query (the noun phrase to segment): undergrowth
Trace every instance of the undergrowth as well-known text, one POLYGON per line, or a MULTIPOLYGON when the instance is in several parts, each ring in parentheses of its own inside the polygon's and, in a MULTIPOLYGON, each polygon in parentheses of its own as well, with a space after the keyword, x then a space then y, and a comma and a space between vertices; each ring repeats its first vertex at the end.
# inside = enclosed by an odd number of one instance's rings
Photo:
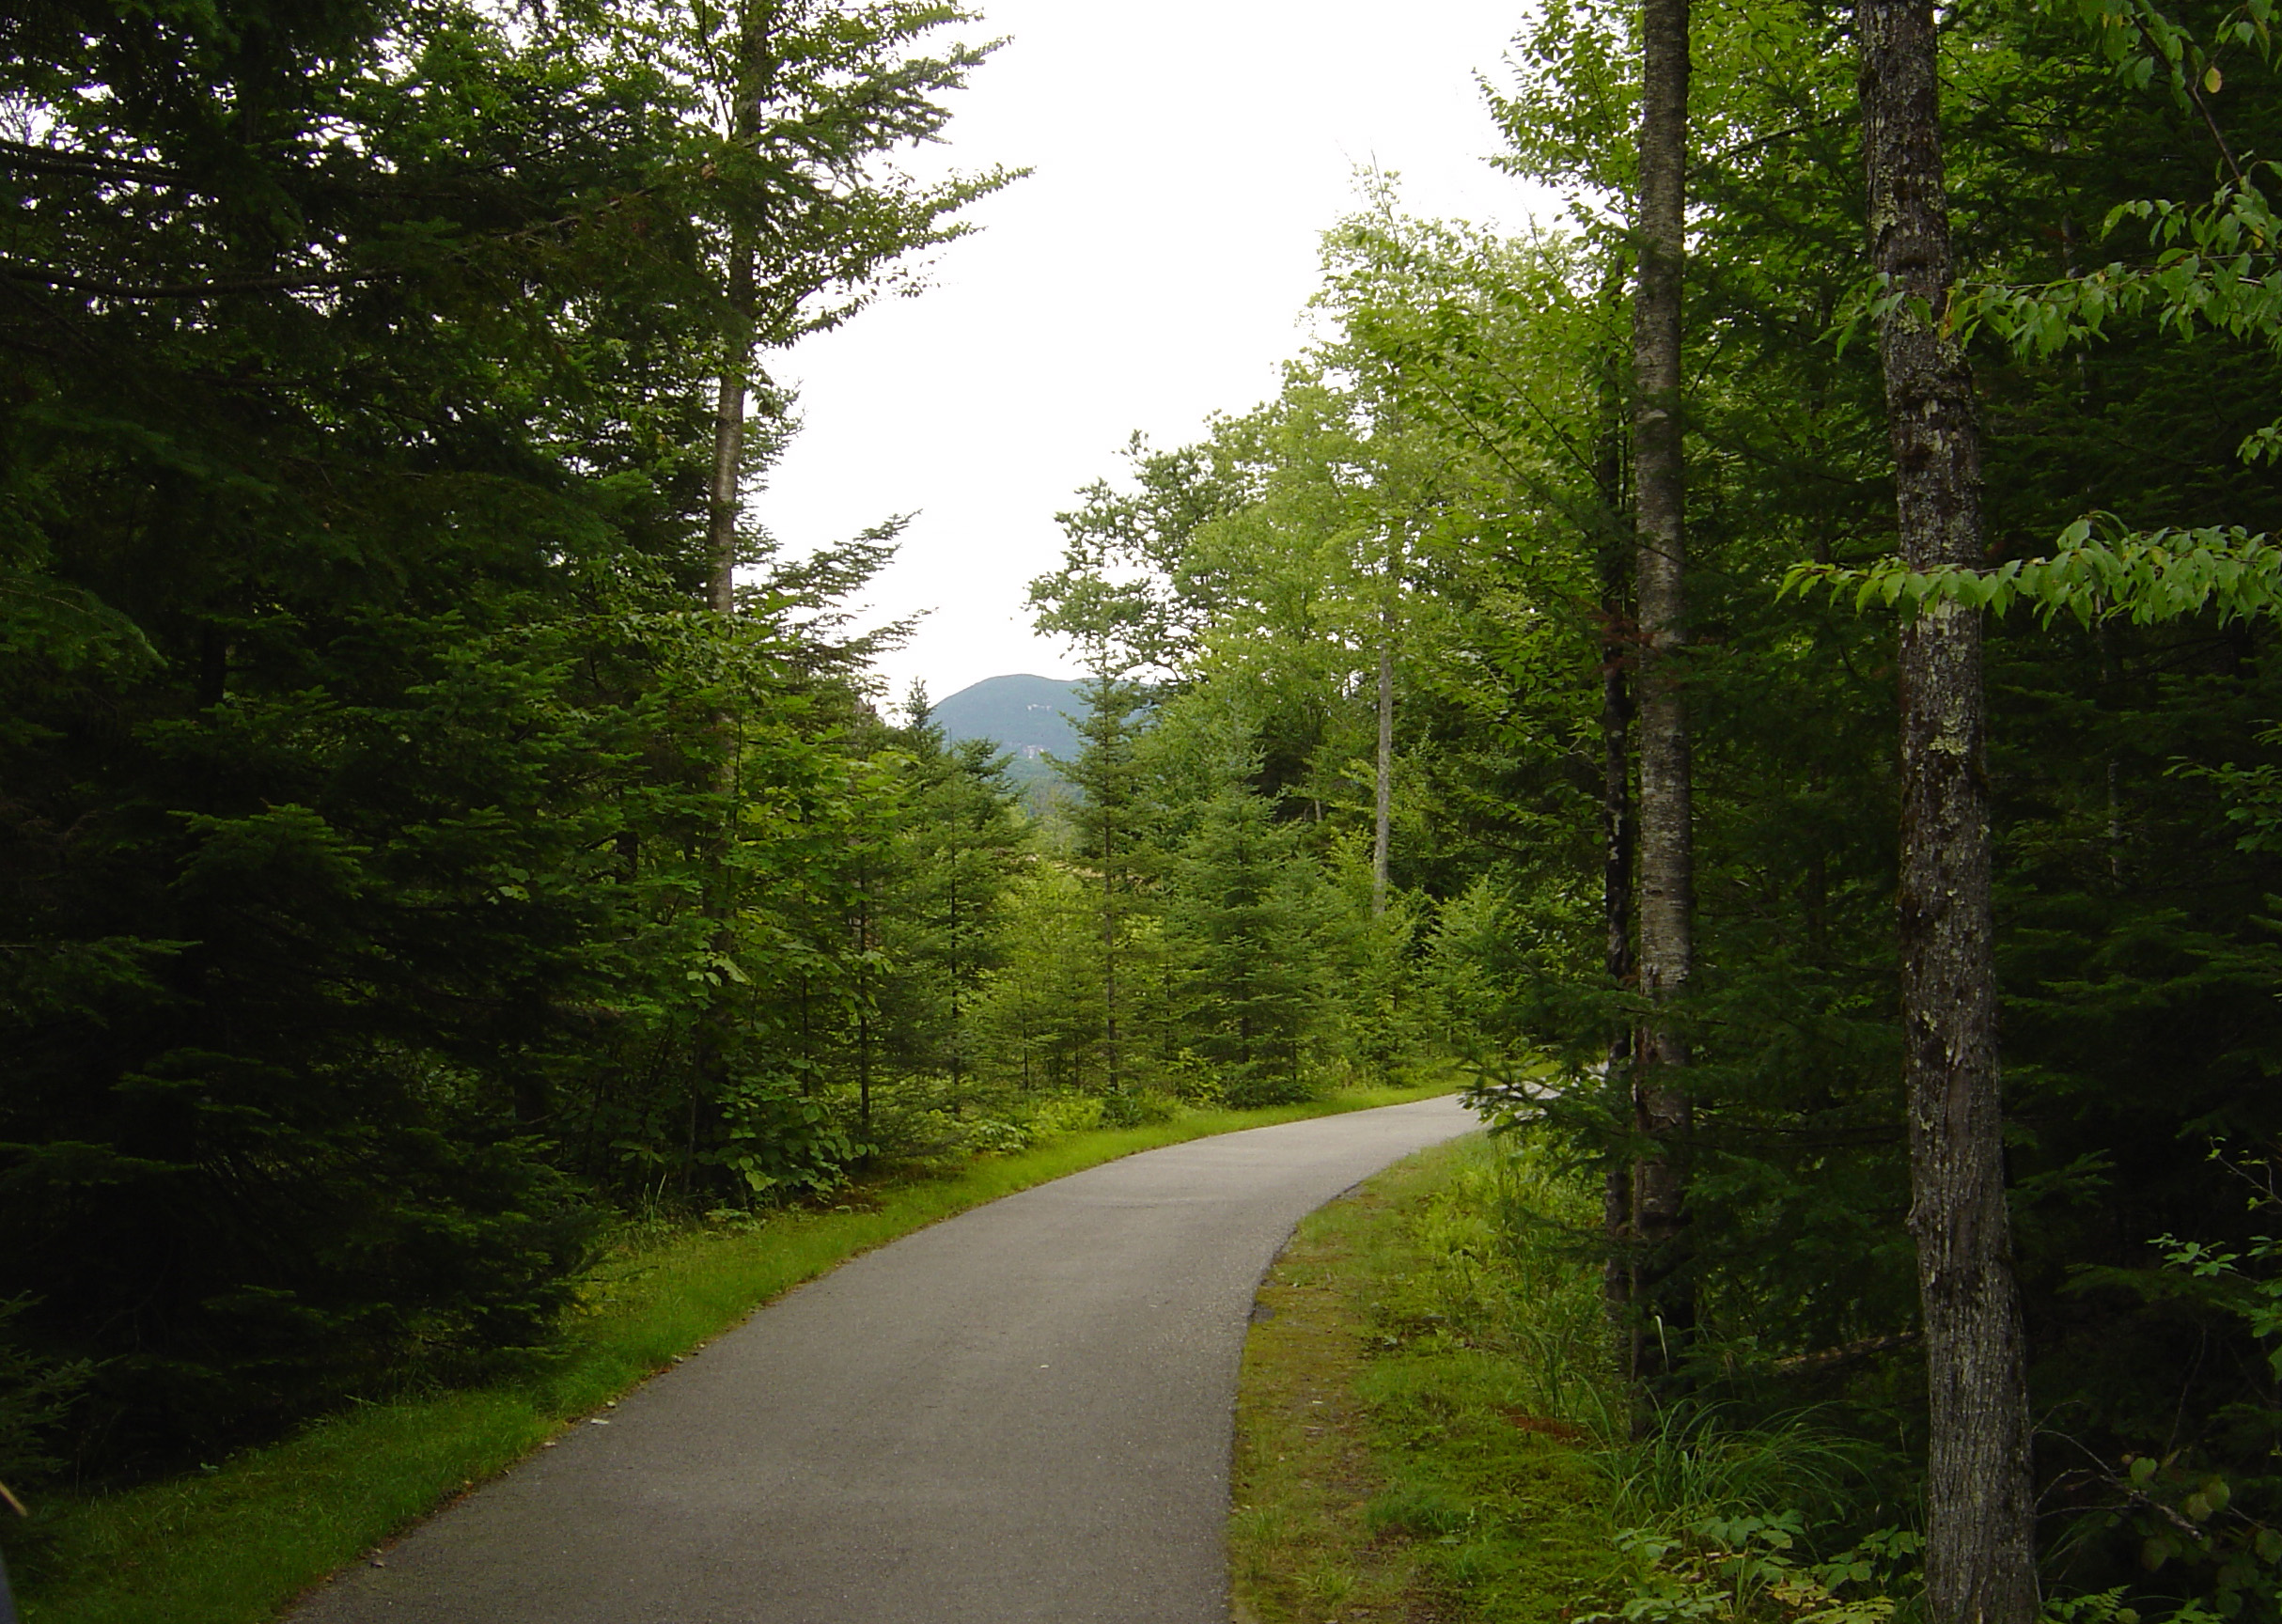
POLYGON ((1239 1618, 1253 1624, 1441 1620, 1503 1624, 1622 1619, 1647 1624, 1872 1624, 1896 1616, 1917 1540, 1908 1528, 1853 1531, 1840 1513, 1858 1476, 1852 1443, 1806 1415, 1746 1419, 1712 1407, 1670 1410, 1637 1425, 1630 1395, 1616 1377, 1592 1234, 1600 1219, 1598 1194, 1524 1133, 1459 1141, 1411 1159, 1306 1221, 1264 1284, 1243 1378, 1231 1554, 1239 1618))
POLYGON ((725 1214, 710 1224, 632 1224, 586 1281, 558 1352, 535 1373, 478 1387, 358 1407, 313 1425, 289 1440, 124 1492, 36 1498, 32 1522, 8 1527, 8 1555, 26 1624, 256 1624, 273 1617, 310 1585, 538 1448, 566 1426, 734 1325, 760 1304, 859 1253, 988 1201, 1134 1152, 1216 1133, 1425 1098, 1446 1088, 1352 1092, 1308 1104, 1243 1111, 1190 1111, 1142 1126, 1035 1134, 1029 1149, 967 1160, 953 1173, 912 1171, 895 1180, 841 1194, 833 1207, 787 1210, 762 1217, 725 1214))
MULTIPOLYGON (((1516 1185, 1540 1176, 1477 1135, 1412 1158, 1305 1220, 1263 1285, 1240 1396, 1231 1558, 1238 1617, 1251 1624, 1322 1624, 1322 1620, 1527 1620, 1569 1618, 1620 1583, 1623 1564, 1610 1543, 1606 1479, 1595 1464, 1589 1418, 1603 1408, 1599 1308, 1590 1274, 1550 1235, 1510 1229, 1505 1221, 1516 1185)), ((1563 1195, 1557 1180, 1539 1194, 1563 1195)))
MULTIPOLYGON (((1784 1408, 1762 1382, 1717 1379, 1720 1348, 1699 1336, 1685 1396, 1645 1412, 1618 1375, 1598 1267, 1599 1194, 1524 1128, 1441 1146, 1400 1163, 1305 1220, 1263 1284, 1243 1369, 1229 1543, 1239 1624, 1916 1624, 1922 1616, 1922 1536, 1911 1453, 1838 1406, 1784 1408)), ((2144 1616, 2117 1589, 2048 1601, 2044 1624, 2211 1624, 2272 1615, 2177 1601, 2144 1616)))

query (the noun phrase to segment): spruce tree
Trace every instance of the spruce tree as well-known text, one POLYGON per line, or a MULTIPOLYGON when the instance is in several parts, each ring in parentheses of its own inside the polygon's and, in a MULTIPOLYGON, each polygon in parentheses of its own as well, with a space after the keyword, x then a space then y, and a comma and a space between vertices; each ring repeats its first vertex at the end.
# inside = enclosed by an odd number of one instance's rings
POLYGON ((915 687, 905 707, 905 721, 896 739, 910 759, 908 808, 895 857, 887 947, 895 971, 887 1037, 896 1068, 904 1075, 939 1078, 961 1099, 976 1070, 975 1017, 986 976, 1004 960, 1009 925, 1008 889, 1027 838, 1007 779, 1008 758, 988 740, 947 742, 922 689, 915 687))
POLYGON ((1147 700, 1146 690, 1103 664, 1081 688, 1088 709, 1077 724, 1082 744, 1074 759, 1049 758, 1080 796, 1070 815, 1073 864, 1088 874, 1095 892, 1098 914, 1098 967, 1102 1015, 1102 1077, 1104 1090, 1114 1098, 1127 1093, 1135 1083, 1122 1028, 1126 998, 1132 995, 1128 962, 1137 915, 1143 905, 1142 882, 1151 867, 1147 798, 1134 747, 1147 700))
POLYGON ((1274 804, 1252 790, 1244 774, 1224 770, 1222 785, 1198 811, 1194 831, 1168 867, 1164 916, 1164 947, 1172 969, 1182 1040, 1214 1068, 1229 1104, 1253 1105, 1297 1101, 1310 1093, 1309 1061, 1325 1012, 1328 992, 1326 887, 1295 823, 1278 820, 1274 804))

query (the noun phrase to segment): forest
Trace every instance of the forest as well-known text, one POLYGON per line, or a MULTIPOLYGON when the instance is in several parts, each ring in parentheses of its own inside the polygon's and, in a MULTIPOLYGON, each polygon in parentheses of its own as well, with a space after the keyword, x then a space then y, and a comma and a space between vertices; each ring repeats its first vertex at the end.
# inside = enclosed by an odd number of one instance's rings
POLYGON ((1485 81, 1511 175, 1558 187, 1570 211, 1520 236, 1413 215, 1383 174, 1324 235, 1321 286, 1274 398, 1233 403, 1191 445, 1110 446, 1030 604, 1086 670, 1080 748, 1028 799, 987 743, 947 742, 923 693, 883 695, 868 662, 903 632, 857 612, 900 522, 819 547, 767 535, 743 506, 797 426, 774 358, 897 291, 1009 172, 920 183, 897 164, 990 55, 988 20, 924 0, 33 4, 0 16, 0 1477, 19 1491, 151 1480, 354 1404, 490 1381, 543 1358, 596 1251, 628 1219, 774 1210, 1081 1126, 1444 1077, 1600 1204, 1600 1225, 1504 1212, 1602 1282, 1611 1382, 1638 1429, 1812 1429, 1837 1468, 1799 1502, 1813 1550, 1915 1552, 1892 1596, 1830 1621, 2282 1617, 2282 301, 2271 1, 1542 0, 1485 81))

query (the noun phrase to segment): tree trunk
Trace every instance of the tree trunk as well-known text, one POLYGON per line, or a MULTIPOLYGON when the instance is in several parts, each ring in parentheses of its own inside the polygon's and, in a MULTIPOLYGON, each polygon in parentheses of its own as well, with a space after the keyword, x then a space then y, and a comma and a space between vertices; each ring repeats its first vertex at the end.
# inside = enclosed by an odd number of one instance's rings
MULTIPOLYGON (((1631 729, 1633 713, 1630 677, 1635 629, 1629 601, 1630 573, 1623 530, 1624 464, 1619 360, 1612 349, 1601 379, 1602 431, 1596 452, 1595 476, 1602 530, 1598 546, 1602 627, 1602 678, 1604 972, 1612 989, 1625 989, 1633 979, 1632 928, 1635 827, 1631 788, 1631 729)), ((1612 1323, 1628 1338, 1636 1331, 1633 1306, 1635 1286, 1632 1163, 1628 1156, 1611 1158, 1604 1179, 1604 1295, 1612 1323)), ((1605 1056, 1605 1075, 1610 1088, 1632 1088, 1633 1036, 1629 1018, 1614 1025, 1605 1056)))
POLYGON ((1374 918, 1385 914, 1389 882, 1394 720, 1393 640, 1393 613, 1390 605, 1381 605, 1381 634, 1378 660, 1377 726, 1372 867, 1372 912, 1374 918))
MULTIPOLYGON (((716 614, 732 614, 746 405, 751 383, 755 336, 756 270, 754 242, 741 231, 730 242, 724 292, 728 314, 716 396, 713 459, 708 489, 710 579, 707 601, 716 614)), ((742 21, 738 68, 739 79, 730 133, 733 139, 748 143, 759 135, 761 104, 774 78, 770 28, 774 8, 749 0, 742 21)))
MULTIPOLYGON (((753 363, 756 277, 754 245, 741 234, 729 245, 724 289, 728 314, 716 392, 713 461, 708 482, 708 606, 716 616, 733 616, 746 402, 753 363)), ((730 860, 739 765, 739 729, 735 717, 722 710, 712 718, 719 743, 714 784, 724 800, 720 824, 708 839, 711 870, 701 906, 712 928, 708 943, 716 958, 726 959, 735 948, 734 869, 730 860)), ((693 1158, 701 1117, 709 1129, 717 1117, 728 1071, 729 1036, 734 1021, 729 982, 715 965, 711 994, 697 1024, 690 1105, 690 1153, 693 1158)), ((740 82, 730 133, 747 141, 758 133, 760 100, 770 75, 768 30, 758 7, 751 7, 743 19, 739 58, 740 82)))
POLYGON ((872 923, 869 865, 858 861, 854 945, 856 975, 857 1077, 859 1088, 859 1121, 867 1145, 869 1141, 872 1118, 871 1101, 871 1054, 869 952, 872 923))
POLYGON ((1114 824, 1109 807, 1103 807, 1102 918, 1105 1063, 1107 1091, 1114 1096, 1120 1091, 1121 1084, 1117 1011, 1116 960, 1118 948, 1114 845, 1114 824))
MULTIPOLYGON (((1926 1587, 1931 1624, 2028 1624, 2040 1611, 2033 1558, 2033 1499, 2022 1326, 2013 1279, 2002 1157, 1979 615, 1946 601, 1915 617, 1900 634, 1901 790, 1899 932, 1913 1208, 1930 1398, 1926 1587)), ((1881 320, 1879 338, 1896 463, 1899 549, 1914 570, 1980 564, 1979 456, 1970 368, 1962 349, 1940 329, 1952 271, 1939 121, 1936 32, 1930 0, 1861 0, 1856 8, 1873 263, 1905 299, 1881 320)))
MULTIPOLYGON (((1684 646, 1685 489, 1680 414, 1681 315, 1689 46, 1689 0, 1643 0, 1643 105, 1639 140, 1639 270, 1634 303, 1635 582, 1640 639, 1638 977, 1651 1005, 1668 1006, 1685 992, 1693 968, 1692 804, 1690 747, 1678 658, 1684 646)), ((1683 1327, 1689 1318, 1675 1252, 1685 1221, 1680 1144, 1691 1127, 1691 1103, 1682 1074, 1689 1058, 1685 1040, 1668 1020, 1651 1017, 1641 1037, 1635 1094, 1637 1129, 1653 1148, 1640 1159, 1632 1179, 1633 1229, 1640 1246, 1649 1249, 1650 1293, 1662 1320, 1683 1327)), ((1663 1350, 1662 1336, 1643 1342, 1644 1350, 1663 1350)))
POLYGON ((1114 1095, 1123 1091, 1117 1009, 1115 929, 1114 912, 1104 911, 1104 999, 1105 1076, 1107 1092, 1114 1095))
POLYGON ((725 351, 716 400, 713 464, 709 481, 709 607, 724 617, 734 612, 734 578, 741 511, 741 480, 746 400, 750 383, 752 329, 748 313, 755 289, 750 245, 741 243, 734 246, 727 293, 735 309, 731 319, 731 332, 725 336, 725 351))
MULTIPOLYGON (((734 571, 741 505, 740 478, 745 403, 751 351, 751 324, 744 317, 753 296, 752 255, 748 244, 733 245, 727 290, 737 311, 725 342, 716 402, 714 461, 709 480, 709 609, 724 618, 734 614, 734 571)), ((731 859, 740 752, 738 720, 727 710, 717 710, 712 719, 718 751, 713 766, 714 787, 723 799, 717 825, 707 836, 708 873, 701 906, 710 926, 708 944, 717 961, 734 952, 735 875, 731 859)), ((709 1132, 719 1112, 728 1075, 732 1027, 731 985, 715 963, 711 991, 696 1025, 689 1113, 689 1156, 693 1162, 701 1120, 709 1132)))
POLYGON ((962 851, 957 842, 959 831, 954 821, 947 887, 948 919, 946 958, 948 961, 949 1069, 954 1090, 961 1084, 963 1071, 963 1029, 961 993, 964 970, 960 952, 961 939, 959 914, 959 861, 962 851))

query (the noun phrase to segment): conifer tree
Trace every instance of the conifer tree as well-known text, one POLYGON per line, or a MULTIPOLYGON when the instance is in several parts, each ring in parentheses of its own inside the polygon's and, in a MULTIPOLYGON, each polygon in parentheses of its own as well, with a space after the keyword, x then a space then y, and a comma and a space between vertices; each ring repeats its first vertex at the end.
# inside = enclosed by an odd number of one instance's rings
POLYGON ((1103 1087, 1112 1097, 1125 1094, 1133 1083, 1122 1025, 1130 986, 1120 987, 1149 861, 1148 805, 1134 746, 1147 700, 1145 691, 1104 662, 1081 688, 1088 709, 1077 724, 1082 744, 1074 759, 1050 758, 1080 796, 1070 816, 1073 837, 1072 861, 1090 875, 1097 898, 1103 1087))
MULTIPOLYGON (((846 669, 800 624, 799 593, 758 591, 724 616, 725 537, 764 564, 716 467, 726 314, 751 289, 752 343, 780 342, 862 302, 993 180, 908 183, 888 155, 938 129, 977 52, 923 43, 958 14, 930 5, 555 8, 281 7, 227 0, 185 10, 40 7, 0 14, 0 93, 16 113, 0 156, 12 223, 0 343, 5 476, 0 837, 27 857, 2 902, 0 1134, 16 1159, 0 1193, 0 1300, 26 1297, 45 1345, 95 1363, 110 1452, 216 1450, 378 1385, 467 1369, 544 1341, 606 1197, 732 1195, 789 1168, 828 1182, 844 1160, 824 1100, 802 1097, 765 1038, 792 959, 770 927, 831 875, 804 831, 852 821, 877 787, 849 765, 846 669), (768 85, 738 64, 755 20, 768 36, 768 85)), ((776 442, 761 434, 726 459, 748 473, 776 442)))
POLYGON ((1102 1032, 1102 985, 1096 960, 1101 945, 1098 889, 1067 863, 1033 854, 1019 867, 1008 888, 1008 908, 1013 920, 1003 960, 982 977, 973 1023, 983 1067, 992 1080, 1030 1097, 1097 1089, 1102 1032))
POLYGON ((1006 776, 1008 760, 987 740, 946 742, 922 687, 914 687, 897 740, 911 759, 909 805, 895 857, 889 954, 896 968, 888 1042, 899 1072, 943 1079, 957 1101, 975 1070, 977 1004, 986 976, 1005 957, 1009 884, 1026 840, 1006 776))
POLYGON ((1300 825, 1276 820, 1274 804, 1251 790, 1247 774, 1224 766, 1218 789, 1199 810, 1194 831, 1169 866, 1164 906, 1164 943, 1174 976, 1183 1038, 1192 1049, 1214 1066, 1228 1103, 1249 1105, 1304 1099, 1309 1090, 1308 1062, 1328 993, 1325 931, 1328 913, 1324 883, 1304 847, 1300 825))

